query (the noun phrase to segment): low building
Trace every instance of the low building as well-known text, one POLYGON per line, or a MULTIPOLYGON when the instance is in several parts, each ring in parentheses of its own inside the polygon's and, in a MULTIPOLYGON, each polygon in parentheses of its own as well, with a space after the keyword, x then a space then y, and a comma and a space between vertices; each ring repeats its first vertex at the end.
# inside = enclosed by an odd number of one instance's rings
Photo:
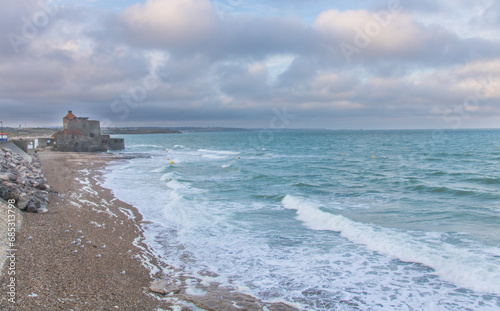
POLYGON ((36 142, 37 140, 36 147, 39 148, 43 148, 48 147, 55 146, 55 139, 50 137, 51 138, 37 138, 36 142))
POLYGON ((76 117, 70 110, 67 115, 63 118, 63 130, 56 133, 52 136, 55 140, 55 145, 54 149, 58 151, 79 152, 105 152, 109 150, 125 150, 124 139, 118 138, 110 138, 109 135, 101 135, 100 122, 95 120, 91 120, 87 117, 76 117))

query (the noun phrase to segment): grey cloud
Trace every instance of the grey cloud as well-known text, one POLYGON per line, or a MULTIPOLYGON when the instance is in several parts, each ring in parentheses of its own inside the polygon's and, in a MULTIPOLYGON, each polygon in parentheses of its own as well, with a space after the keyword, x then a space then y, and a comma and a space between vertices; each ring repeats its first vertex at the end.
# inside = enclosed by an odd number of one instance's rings
MULTIPOLYGON (((423 83, 415 84, 407 77, 418 70, 446 71, 473 62, 498 59, 499 42, 476 38, 463 38, 440 25, 425 26, 414 21, 421 36, 414 49, 388 51, 368 47, 353 57, 353 63, 346 62, 339 49, 339 44, 345 37, 328 36, 294 18, 262 18, 251 16, 230 16, 222 20, 214 20, 214 27, 189 40, 165 38, 161 31, 149 32, 126 23, 119 14, 103 13, 87 8, 79 14, 74 8, 66 7, 31 43, 22 54, 10 55, 8 60, 0 58, 0 106, 14 116, 20 104, 22 109, 33 113, 32 119, 42 118, 59 124, 61 120, 50 117, 70 108, 95 118, 104 117, 118 123, 146 125, 172 122, 226 124, 241 122, 246 126, 265 126, 273 115, 272 108, 286 106, 290 112, 298 115, 297 126, 319 125, 328 126, 330 119, 335 119, 338 125, 344 124, 343 117, 359 120, 373 116, 392 118, 422 117, 441 118, 429 112, 440 104, 448 107, 463 100, 468 91, 452 87, 476 73, 456 75, 454 81, 434 77, 423 83), (157 87, 149 90, 144 98, 136 102, 125 119, 111 109, 111 103, 126 96, 150 74, 150 60, 144 55, 152 51, 160 51, 169 57, 157 69, 166 74, 157 87), (270 81, 265 68, 260 68, 268 57, 279 54, 293 55, 295 59, 275 81, 270 81), (80 49, 73 50, 58 44, 73 41, 80 49)), ((1 19, 0 24, 8 24, 9 30, 18 29, 20 16, 32 14, 38 9, 34 1, 23 0, 27 7, 14 12, 7 22, 1 19)), ((483 102, 480 114, 495 107, 493 99, 483 102)), ((11 53, 10 45, 0 41, 0 54, 11 53)), ((432 5, 427 2, 414 10, 433 10, 432 5)))

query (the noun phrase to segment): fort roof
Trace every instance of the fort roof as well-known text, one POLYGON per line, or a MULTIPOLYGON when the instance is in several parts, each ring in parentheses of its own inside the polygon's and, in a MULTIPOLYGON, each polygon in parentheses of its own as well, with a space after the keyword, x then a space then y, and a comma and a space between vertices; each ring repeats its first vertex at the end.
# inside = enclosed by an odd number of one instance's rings
POLYGON ((71 110, 69 110, 68 113, 64 118, 65 119, 77 119, 77 117, 73 114, 71 110))

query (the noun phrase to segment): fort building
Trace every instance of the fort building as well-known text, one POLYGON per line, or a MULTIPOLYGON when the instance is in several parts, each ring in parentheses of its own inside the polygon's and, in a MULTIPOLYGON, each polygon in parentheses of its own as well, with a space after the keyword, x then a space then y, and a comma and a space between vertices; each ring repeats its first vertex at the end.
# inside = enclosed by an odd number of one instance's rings
POLYGON ((100 122, 96 120, 91 120, 87 117, 78 117, 73 114, 72 111, 68 111, 68 114, 63 119, 63 129, 53 135, 55 142, 54 150, 60 151, 77 152, 105 152, 109 150, 125 150, 124 139, 120 138, 112 138, 108 135, 101 135, 100 122))

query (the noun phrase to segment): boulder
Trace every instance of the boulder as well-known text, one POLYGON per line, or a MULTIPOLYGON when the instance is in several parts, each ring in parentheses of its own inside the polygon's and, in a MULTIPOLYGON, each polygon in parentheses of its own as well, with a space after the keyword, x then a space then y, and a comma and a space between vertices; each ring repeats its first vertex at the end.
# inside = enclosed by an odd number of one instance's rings
POLYGON ((48 204, 50 187, 47 183, 47 179, 44 176, 40 161, 36 156, 31 164, 20 155, 5 149, 0 150, 0 197, 6 200, 10 199, 14 199, 18 209, 30 212, 46 212, 48 204))
POLYGON ((17 177, 17 175, 13 173, 9 173, 9 177, 10 181, 16 181, 17 177))
POLYGON ((37 209, 41 207, 39 200, 35 199, 29 202, 26 208, 26 211, 31 212, 37 212, 37 209))
POLYGON ((50 185, 49 185, 45 183, 41 183, 37 186, 34 186, 37 188, 41 190, 48 191, 50 190, 50 185))
POLYGON ((10 177, 11 174, 7 173, 0 173, 0 180, 5 181, 7 181, 11 180, 10 177))
POLYGON ((27 207, 31 199, 29 195, 25 193, 21 193, 17 199, 16 204, 17 208, 21 210, 25 210, 27 207))
POLYGON ((5 186, 2 184, 0 184, 0 197, 3 199, 7 201, 9 198, 10 200, 11 192, 9 188, 10 187, 5 186))

